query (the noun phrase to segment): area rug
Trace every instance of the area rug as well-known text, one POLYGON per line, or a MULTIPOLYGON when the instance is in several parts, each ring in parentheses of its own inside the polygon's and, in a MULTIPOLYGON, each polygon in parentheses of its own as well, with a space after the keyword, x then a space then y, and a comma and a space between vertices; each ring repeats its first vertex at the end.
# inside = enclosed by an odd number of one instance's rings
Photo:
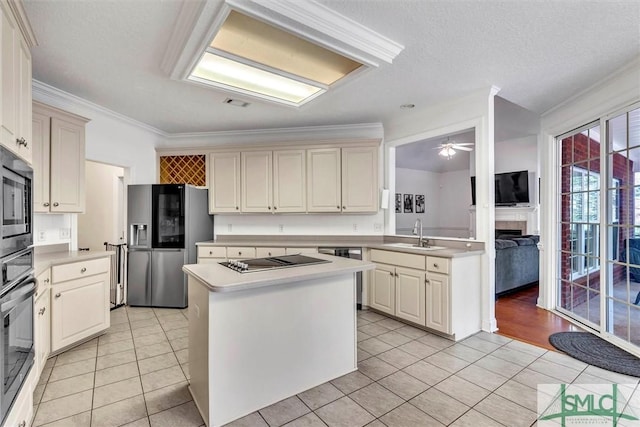
POLYGON ((588 332, 562 332, 549 335, 549 342, 556 348, 574 358, 594 366, 614 372, 633 376, 640 377, 640 358, 588 332))

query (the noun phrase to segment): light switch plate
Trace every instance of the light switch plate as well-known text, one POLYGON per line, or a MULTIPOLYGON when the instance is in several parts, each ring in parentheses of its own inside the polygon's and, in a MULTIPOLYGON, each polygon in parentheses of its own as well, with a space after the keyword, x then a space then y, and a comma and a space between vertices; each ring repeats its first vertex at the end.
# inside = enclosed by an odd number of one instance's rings
POLYGON ((68 228, 60 228, 59 231, 59 237, 62 239, 66 239, 70 238, 70 229, 68 228))

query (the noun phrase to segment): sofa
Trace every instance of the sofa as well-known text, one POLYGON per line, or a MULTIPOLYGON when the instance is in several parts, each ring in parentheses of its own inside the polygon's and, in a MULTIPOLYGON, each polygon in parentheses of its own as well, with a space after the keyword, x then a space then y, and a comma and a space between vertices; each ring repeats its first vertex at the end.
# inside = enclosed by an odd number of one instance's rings
POLYGON ((495 241, 496 254, 495 261, 495 287, 496 297, 509 293, 521 287, 538 281, 539 277, 539 251, 537 245, 540 236, 534 235, 517 236, 511 235, 500 235, 495 241))

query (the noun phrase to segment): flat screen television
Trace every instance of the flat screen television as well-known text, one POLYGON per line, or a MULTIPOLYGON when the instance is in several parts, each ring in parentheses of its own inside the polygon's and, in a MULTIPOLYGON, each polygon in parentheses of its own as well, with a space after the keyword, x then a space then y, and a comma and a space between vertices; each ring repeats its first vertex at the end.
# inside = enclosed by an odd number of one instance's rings
MULTIPOLYGON (((495 174, 495 206, 507 206, 530 202, 529 194, 528 171, 520 171, 495 174)), ((472 206, 476 204, 475 177, 471 177, 472 206)))

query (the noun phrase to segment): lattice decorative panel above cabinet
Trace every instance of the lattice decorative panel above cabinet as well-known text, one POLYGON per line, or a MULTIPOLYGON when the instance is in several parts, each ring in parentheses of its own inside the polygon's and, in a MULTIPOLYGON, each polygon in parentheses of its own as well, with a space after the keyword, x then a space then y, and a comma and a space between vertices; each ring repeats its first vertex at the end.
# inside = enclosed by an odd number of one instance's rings
POLYGON ((197 186, 206 186, 206 155, 177 155, 175 156, 160 156, 160 184, 191 184, 197 186))

